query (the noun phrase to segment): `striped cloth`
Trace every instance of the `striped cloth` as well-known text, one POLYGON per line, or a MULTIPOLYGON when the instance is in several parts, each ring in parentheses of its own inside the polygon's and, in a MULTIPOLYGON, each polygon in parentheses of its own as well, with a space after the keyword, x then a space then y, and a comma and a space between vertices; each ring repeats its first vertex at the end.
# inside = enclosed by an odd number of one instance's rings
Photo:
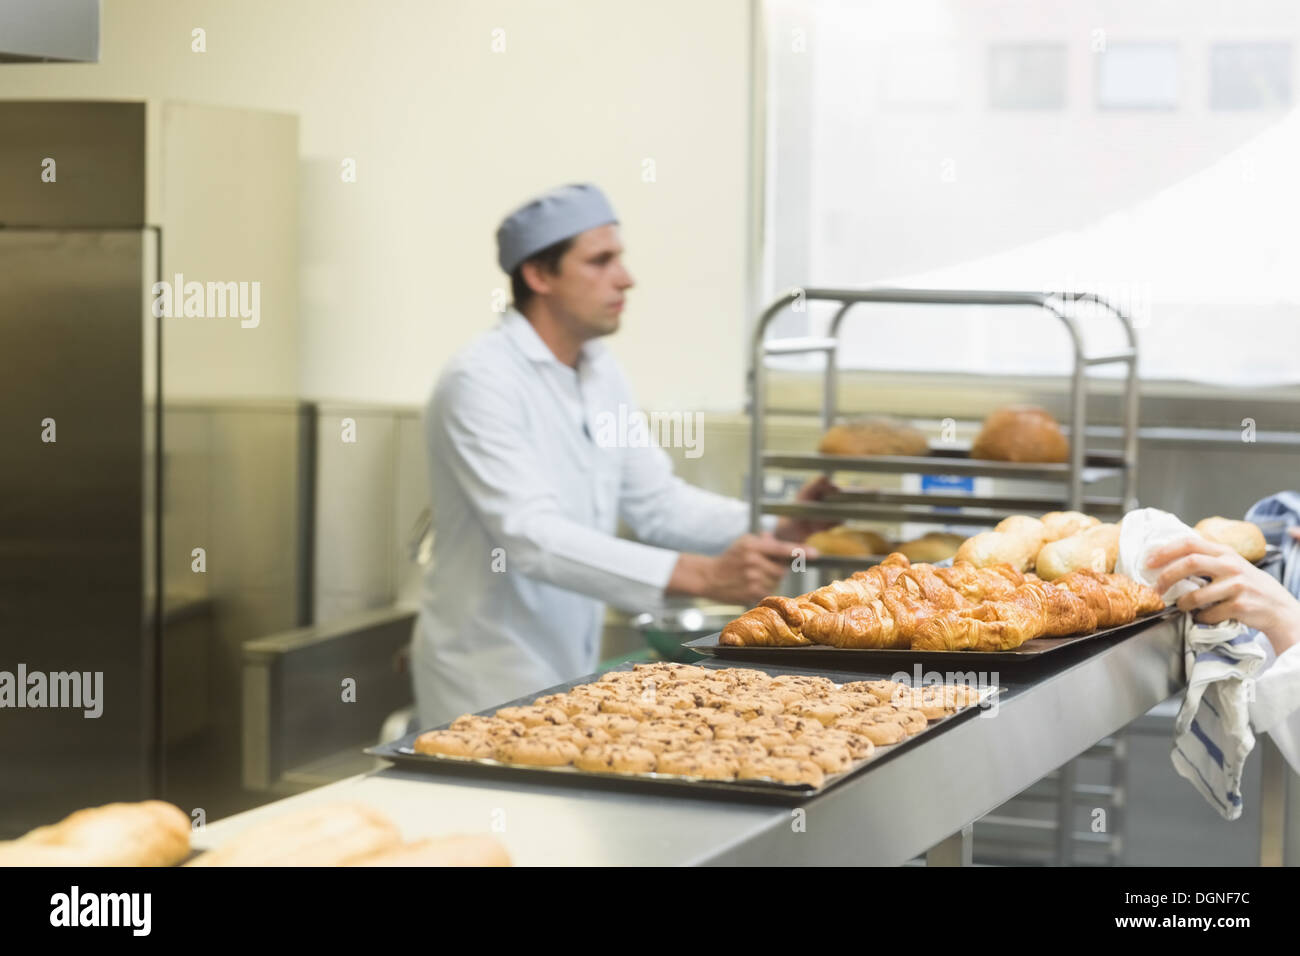
POLYGON ((1249 509, 1244 519, 1259 525, 1268 544, 1281 548, 1283 561, 1280 577, 1282 583, 1290 593, 1300 599, 1300 541, 1289 536, 1289 528, 1300 524, 1300 491, 1282 491, 1258 502, 1249 509))
MULTIPOLYGON (((1242 812, 1241 779, 1245 762, 1256 741, 1250 723, 1248 685, 1264 665, 1266 654, 1246 628, 1233 620, 1214 625, 1198 625, 1185 613, 1179 616, 1188 686, 1175 723, 1171 760, 1176 770, 1227 820, 1237 819, 1242 812)), ((1159 576, 1145 567, 1148 552, 1194 531, 1169 512, 1148 508, 1128 513, 1121 524, 1119 559, 1115 570, 1151 586, 1159 576)), ((1180 596, 1200 586, 1189 580, 1176 583, 1164 596, 1167 604, 1174 603, 1180 596)))

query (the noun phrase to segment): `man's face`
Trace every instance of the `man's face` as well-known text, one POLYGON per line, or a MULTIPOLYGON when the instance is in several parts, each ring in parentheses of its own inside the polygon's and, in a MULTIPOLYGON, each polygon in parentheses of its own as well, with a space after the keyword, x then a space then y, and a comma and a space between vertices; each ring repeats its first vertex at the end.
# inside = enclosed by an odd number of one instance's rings
POLYGON ((558 273, 552 274, 541 268, 534 269, 539 293, 546 296, 552 312, 575 335, 584 341, 617 331, 626 291, 635 283, 621 260, 623 249, 616 224, 609 224, 580 233, 559 262, 558 273))

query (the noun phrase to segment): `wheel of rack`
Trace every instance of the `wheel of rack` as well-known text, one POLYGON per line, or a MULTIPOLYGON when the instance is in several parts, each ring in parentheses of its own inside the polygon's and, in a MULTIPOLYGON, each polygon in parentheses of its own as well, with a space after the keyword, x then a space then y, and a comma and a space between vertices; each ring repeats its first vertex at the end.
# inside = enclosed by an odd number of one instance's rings
POLYGON ((749 503, 751 530, 758 531, 762 514, 833 520, 857 519, 881 522, 921 522, 991 526, 1010 514, 1069 509, 1117 518, 1136 506, 1138 409, 1137 344, 1131 320, 1110 302, 1090 293, 1083 294, 881 288, 850 290, 812 288, 790 291, 769 305, 759 318, 754 331, 749 379, 751 422, 749 503), (1039 308, 1057 317, 1066 331, 1073 350, 1069 424, 1070 458, 1067 463, 1031 464, 971 459, 967 447, 933 443, 929 457, 868 456, 858 457, 768 450, 763 447, 767 358, 778 355, 822 353, 826 358, 821 416, 823 431, 837 420, 837 362, 841 329, 851 310, 865 304, 971 305, 1039 308), (814 503, 767 499, 765 479, 769 468, 822 472, 849 471, 896 474, 926 474, 1024 479, 1054 485, 1058 491, 1043 495, 949 496, 888 491, 844 492, 814 503), (1126 364, 1123 405, 1122 448, 1119 452, 1087 449, 1088 368, 1112 364, 1126 364), (767 340, 766 332, 775 315, 799 300, 840 303, 825 337, 802 337, 767 340), (1072 302, 1091 302, 1110 313, 1121 324, 1129 346, 1118 352, 1086 355, 1078 323, 1068 309, 1072 302), (1117 476, 1122 479, 1122 497, 1085 496, 1085 486, 1117 476), (934 509, 955 507, 963 510, 938 512, 934 509))

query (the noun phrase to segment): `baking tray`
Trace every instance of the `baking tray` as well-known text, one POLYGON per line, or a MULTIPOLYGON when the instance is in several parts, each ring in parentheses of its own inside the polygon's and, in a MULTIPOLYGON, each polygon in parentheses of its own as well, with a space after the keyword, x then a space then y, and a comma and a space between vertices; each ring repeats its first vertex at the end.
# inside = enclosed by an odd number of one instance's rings
POLYGON ((682 646, 699 653, 730 661, 795 663, 810 668, 867 669, 873 671, 885 671, 903 665, 955 665, 962 670, 981 664, 1015 665, 1034 661, 1052 653, 1085 642, 1134 631, 1179 612, 1174 604, 1162 610, 1125 624, 1081 635, 1033 639, 1015 649, 1007 651, 938 651, 903 649, 842 648, 820 645, 773 647, 734 647, 719 644, 720 632, 686 642, 682 646))
MULTIPOLYGON (((798 803, 820 794, 922 742, 938 732, 970 718, 1002 691, 1002 687, 980 687, 980 703, 931 723, 924 730, 896 744, 877 747, 871 757, 856 761, 849 770, 827 775, 821 787, 756 780, 720 781, 664 774, 600 774, 569 767, 527 767, 501 763, 491 759, 419 754, 413 751, 414 739, 426 730, 417 731, 395 741, 366 749, 364 753, 385 759, 405 769, 441 775, 575 786, 590 789, 614 790, 787 803, 798 803)), ((589 676, 479 712, 483 716, 490 716, 502 707, 529 704, 540 696, 567 691, 595 679, 589 676)), ((814 673, 800 667, 759 667, 772 675, 814 673)), ((861 673, 838 674, 818 672, 839 683, 862 679, 861 673)), ((723 670, 727 665, 705 660, 696 665, 723 670)), ((448 729, 450 722, 431 729, 448 729)), ((629 666, 613 670, 632 670, 629 666)))

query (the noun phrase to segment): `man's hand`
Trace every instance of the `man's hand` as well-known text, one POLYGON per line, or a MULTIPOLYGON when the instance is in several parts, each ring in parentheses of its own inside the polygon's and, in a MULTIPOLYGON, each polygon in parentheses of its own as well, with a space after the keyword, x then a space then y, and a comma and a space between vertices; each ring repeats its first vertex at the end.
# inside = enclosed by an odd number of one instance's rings
MULTIPOLYGON (((724 603, 752 606, 773 592, 791 566, 796 549, 768 534, 758 535, 746 534, 739 538, 723 553, 715 557, 682 553, 667 587, 667 593, 686 594, 704 597, 724 603)), ((798 549, 810 557, 816 556, 812 549, 798 549)))
MULTIPOLYGON (((776 527, 775 536, 784 540, 802 542, 810 535, 818 531, 826 530, 840 523, 836 520, 820 521, 788 517, 783 517, 776 527)), ((839 490, 824 474, 804 484, 794 500, 801 502, 819 501, 828 493, 833 493, 839 490)))
POLYGON ((1209 582, 1180 598, 1177 603, 1180 609, 1194 612, 1197 623, 1214 624, 1233 619, 1266 634, 1278 655, 1300 641, 1300 603, 1272 576, 1248 562, 1232 549, 1197 536, 1190 536, 1151 552, 1146 563, 1151 570, 1162 570, 1153 588, 1162 595, 1177 582, 1186 578, 1208 578, 1209 582))

